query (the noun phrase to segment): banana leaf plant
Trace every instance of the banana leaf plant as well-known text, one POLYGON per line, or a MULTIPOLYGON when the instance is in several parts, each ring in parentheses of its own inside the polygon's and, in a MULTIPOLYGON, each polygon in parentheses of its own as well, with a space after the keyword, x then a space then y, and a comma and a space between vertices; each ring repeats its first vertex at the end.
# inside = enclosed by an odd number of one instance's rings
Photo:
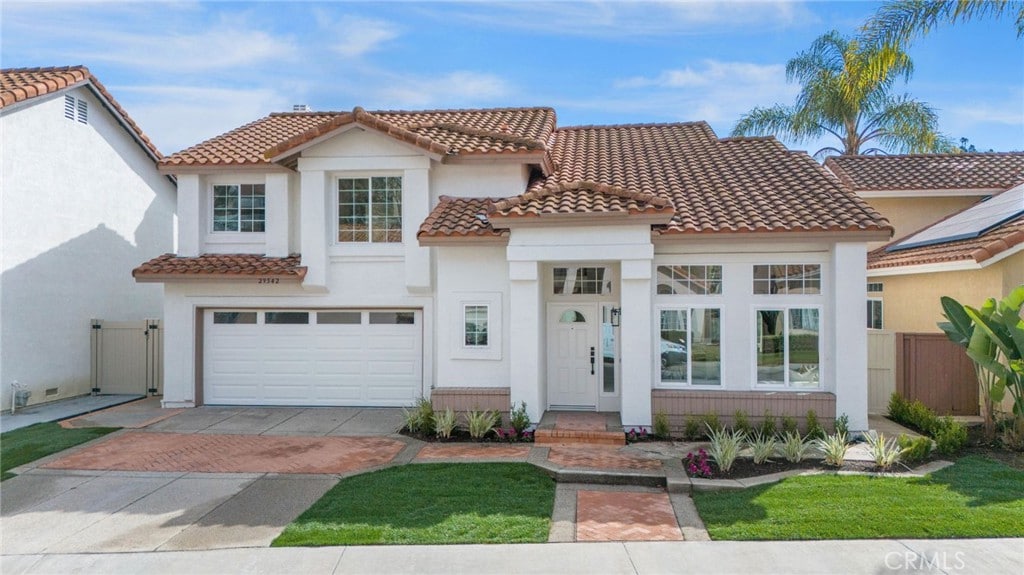
MULTIPOLYGON (((978 309, 962 305, 951 298, 943 297, 942 303, 947 321, 938 324, 951 340, 966 348, 966 352, 975 364, 979 382, 987 400, 996 403, 1001 402, 1008 391, 1013 399, 1013 414, 1019 418, 1024 417, 1024 319, 1020 316, 1024 302, 1024 285, 1019 285, 1000 301, 990 298, 978 309)), ((991 416, 991 403, 987 401, 986 428, 987 432, 991 416)))

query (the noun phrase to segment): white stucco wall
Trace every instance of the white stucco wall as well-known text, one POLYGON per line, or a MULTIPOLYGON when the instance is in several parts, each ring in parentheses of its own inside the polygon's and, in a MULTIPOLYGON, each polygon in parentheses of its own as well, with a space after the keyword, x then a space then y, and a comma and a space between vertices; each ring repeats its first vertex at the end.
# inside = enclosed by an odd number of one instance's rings
POLYGON ((90 392, 90 318, 114 321, 162 317, 161 285, 137 285, 130 271, 145 260, 174 250, 175 185, 157 172, 154 161, 103 106, 88 87, 79 87, 68 92, 88 102, 90 120, 85 124, 64 118, 64 92, 4 110, 0 118, 2 168, 0 172, 0 347, 0 406, 10 408, 10 384, 15 379, 32 391, 31 404, 43 400, 45 389, 57 387, 60 393, 44 399, 58 399, 90 392))
POLYGON ((440 195, 458 197, 480 197, 503 198, 520 194, 527 188, 529 173, 525 165, 491 162, 489 163, 455 164, 435 164, 431 171, 430 180, 432 206, 436 204, 440 195))

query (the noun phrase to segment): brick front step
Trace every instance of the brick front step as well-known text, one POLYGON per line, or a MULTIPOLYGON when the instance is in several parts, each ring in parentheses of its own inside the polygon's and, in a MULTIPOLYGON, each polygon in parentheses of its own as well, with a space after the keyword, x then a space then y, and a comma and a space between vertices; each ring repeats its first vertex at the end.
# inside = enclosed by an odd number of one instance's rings
POLYGON ((624 432, 618 431, 609 431, 562 429, 538 429, 534 436, 534 443, 538 446, 571 445, 578 446, 582 445, 618 447, 626 444, 624 432))

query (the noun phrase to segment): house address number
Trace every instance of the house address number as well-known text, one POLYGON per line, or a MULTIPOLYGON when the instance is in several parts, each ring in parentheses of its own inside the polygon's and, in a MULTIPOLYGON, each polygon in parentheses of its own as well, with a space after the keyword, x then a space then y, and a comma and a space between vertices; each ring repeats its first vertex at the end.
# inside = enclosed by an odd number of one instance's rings
POLYGON ((258 278, 257 284, 278 284, 280 280, 280 278, 258 278))

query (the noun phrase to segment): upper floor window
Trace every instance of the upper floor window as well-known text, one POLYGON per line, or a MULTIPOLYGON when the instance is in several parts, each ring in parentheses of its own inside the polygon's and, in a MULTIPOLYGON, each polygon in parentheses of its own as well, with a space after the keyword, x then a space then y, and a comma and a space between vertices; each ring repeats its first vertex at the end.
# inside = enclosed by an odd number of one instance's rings
POLYGON ((821 294, 821 272, 819 264, 780 264, 778 265, 754 265, 753 294, 821 294))
POLYGON ((883 329, 883 300, 872 298, 867 299, 867 328, 879 330, 883 329))
POLYGON ((71 95, 65 95, 65 99, 64 114, 67 119, 72 120, 76 120, 81 123, 88 123, 88 101, 71 95))
POLYGON ((883 292, 883 283, 879 282, 868 282, 867 285, 867 292, 872 293, 879 293, 883 292))
POLYGON ((368 178, 339 178, 338 183, 338 243, 362 242, 381 243, 402 243, 402 177, 370 177, 368 178))
POLYGON ((265 232, 265 184, 242 184, 240 185, 214 185, 213 190, 213 232, 265 232))
POLYGON ((678 265, 676 266, 657 266, 657 294, 662 295, 713 295, 722 293, 722 265, 678 265))
POLYGON ((599 295, 611 293, 611 275, 606 267, 555 267, 553 271, 553 295, 599 295))

